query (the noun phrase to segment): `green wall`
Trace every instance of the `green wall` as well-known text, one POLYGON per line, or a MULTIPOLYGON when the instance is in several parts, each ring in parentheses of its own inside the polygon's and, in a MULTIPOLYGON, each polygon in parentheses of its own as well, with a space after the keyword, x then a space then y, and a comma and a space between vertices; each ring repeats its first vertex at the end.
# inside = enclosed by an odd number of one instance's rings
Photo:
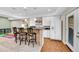
POLYGON ((11 22, 7 19, 9 18, 4 17, 0 17, 0 29, 7 28, 11 28, 11 22))

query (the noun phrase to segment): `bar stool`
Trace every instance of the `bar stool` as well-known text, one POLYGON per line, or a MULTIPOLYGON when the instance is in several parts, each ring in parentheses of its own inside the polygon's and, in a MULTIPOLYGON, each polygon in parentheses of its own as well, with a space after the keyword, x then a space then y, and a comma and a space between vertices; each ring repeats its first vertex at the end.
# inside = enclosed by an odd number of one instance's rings
POLYGON ((13 27, 13 32, 15 37, 15 41, 17 44, 17 33, 18 35, 17 28, 15 27, 13 27))
POLYGON ((20 28, 19 32, 19 36, 20 44, 21 46, 21 42, 24 41, 25 41, 25 46, 26 44, 27 38, 27 34, 28 33, 24 32, 24 28, 20 28))
POLYGON ((29 46, 31 42, 34 48, 34 46, 35 42, 37 45, 36 38, 36 33, 34 33, 32 28, 27 28, 28 40, 28 44, 29 46))

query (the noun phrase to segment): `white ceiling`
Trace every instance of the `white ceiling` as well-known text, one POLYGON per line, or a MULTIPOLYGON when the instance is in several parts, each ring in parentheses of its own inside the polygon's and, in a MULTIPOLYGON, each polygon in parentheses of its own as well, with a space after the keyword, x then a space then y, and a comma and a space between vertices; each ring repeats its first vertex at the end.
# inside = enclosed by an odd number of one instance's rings
POLYGON ((38 17, 42 16, 46 16, 57 15, 61 15, 68 10, 72 8, 75 8, 73 7, 28 7, 26 8, 22 7, 0 7, 0 16, 5 16, 6 17, 18 19, 21 18, 33 17, 37 17, 40 16, 38 17))

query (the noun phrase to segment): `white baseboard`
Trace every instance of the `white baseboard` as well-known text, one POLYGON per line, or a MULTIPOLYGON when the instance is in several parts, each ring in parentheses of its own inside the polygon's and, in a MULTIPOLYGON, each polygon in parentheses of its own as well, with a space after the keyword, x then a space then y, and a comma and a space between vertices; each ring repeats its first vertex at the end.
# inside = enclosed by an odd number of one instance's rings
POLYGON ((66 44, 66 42, 62 40, 63 43, 66 44))
POLYGON ((61 41, 66 45, 73 51, 74 51, 74 48, 68 43, 64 41, 61 41))
POLYGON ((69 48, 74 52, 75 52, 74 48, 68 43, 66 43, 69 48))

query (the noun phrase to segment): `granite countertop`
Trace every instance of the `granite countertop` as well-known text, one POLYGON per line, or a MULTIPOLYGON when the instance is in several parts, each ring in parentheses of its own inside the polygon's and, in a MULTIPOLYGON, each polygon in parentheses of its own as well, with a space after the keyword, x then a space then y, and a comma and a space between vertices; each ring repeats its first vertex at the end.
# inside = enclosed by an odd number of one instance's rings
POLYGON ((50 26, 31 26, 31 28, 36 29, 41 29, 50 30, 50 26))

